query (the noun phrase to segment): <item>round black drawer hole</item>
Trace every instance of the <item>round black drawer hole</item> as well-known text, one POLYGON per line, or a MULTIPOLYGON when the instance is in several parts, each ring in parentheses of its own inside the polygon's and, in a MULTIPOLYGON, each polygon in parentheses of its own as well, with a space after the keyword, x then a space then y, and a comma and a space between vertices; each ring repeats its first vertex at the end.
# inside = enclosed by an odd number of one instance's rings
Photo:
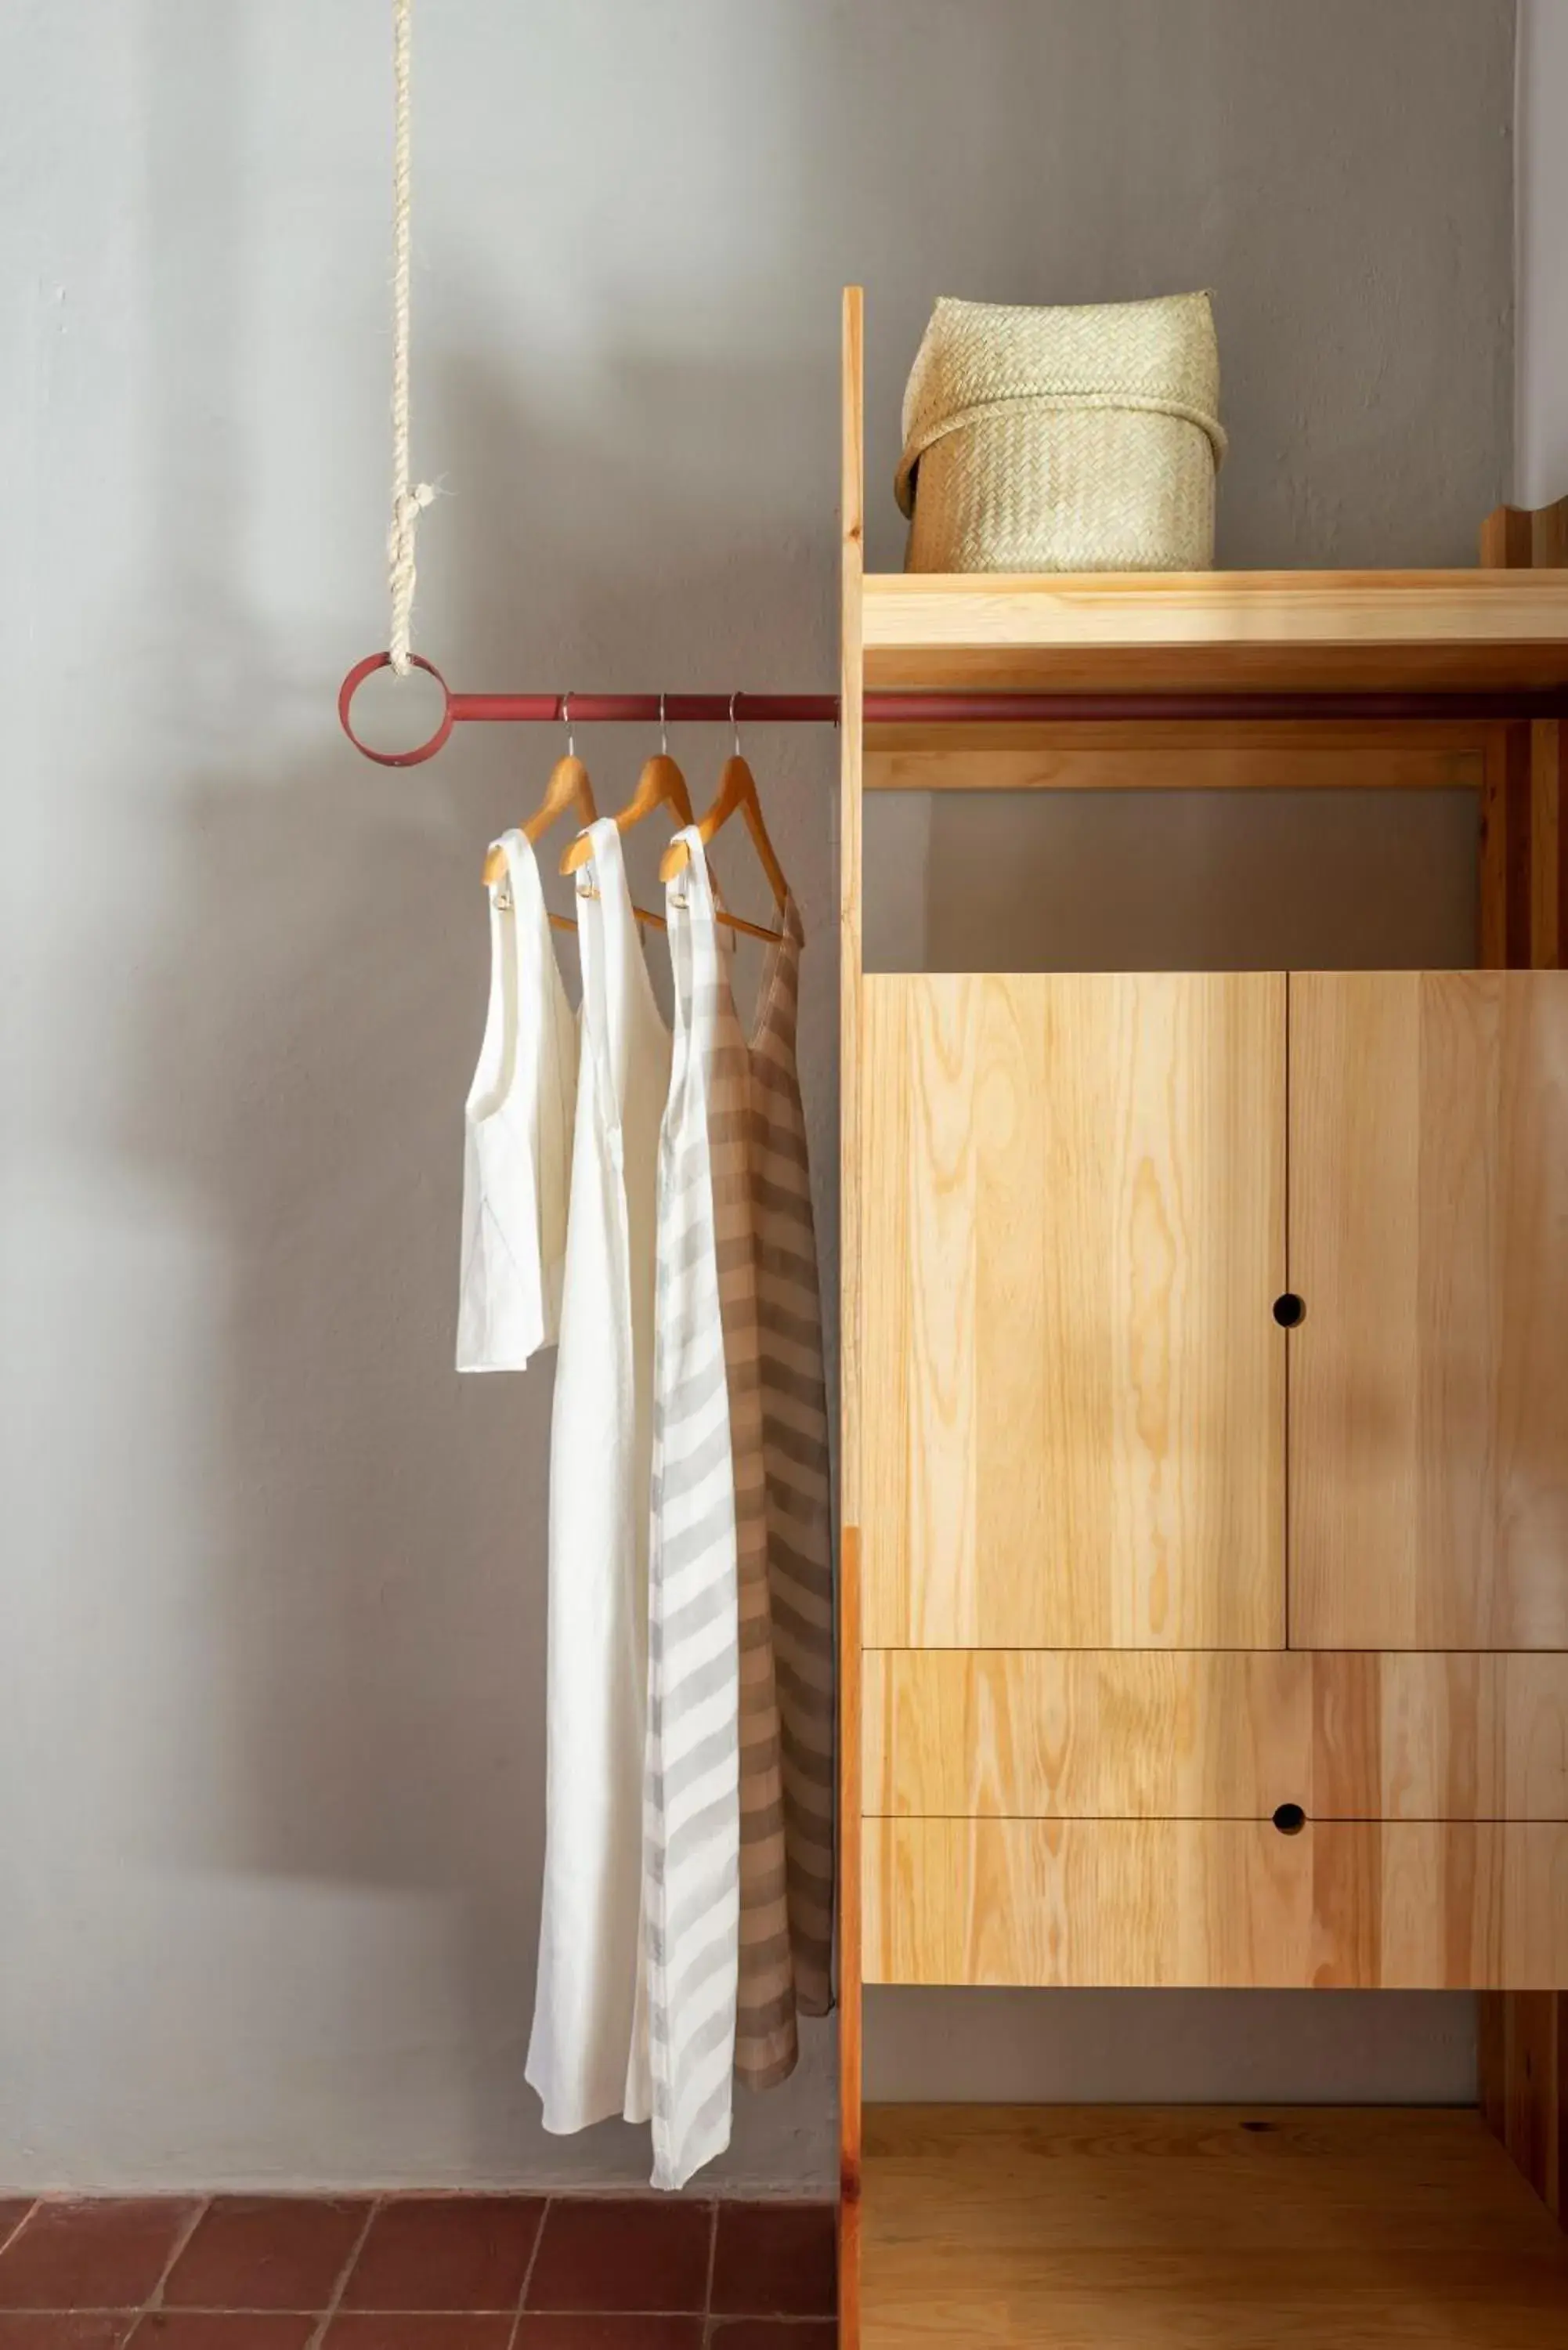
POLYGON ((1288 1329, 1298 1326, 1305 1317, 1305 1301, 1296 1293, 1287 1291, 1275 1299, 1272 1308, 1273 1317, 1280 1326, 1288 1329))
POLYGON ((1273 1824, 1282 1834, 1293 1835, 1299 1834, 1305 1825, 1306 1815, 1302 1806, 1293 1803, 1285 1803, 1277 1807, 1272 1815, 1273 1824))

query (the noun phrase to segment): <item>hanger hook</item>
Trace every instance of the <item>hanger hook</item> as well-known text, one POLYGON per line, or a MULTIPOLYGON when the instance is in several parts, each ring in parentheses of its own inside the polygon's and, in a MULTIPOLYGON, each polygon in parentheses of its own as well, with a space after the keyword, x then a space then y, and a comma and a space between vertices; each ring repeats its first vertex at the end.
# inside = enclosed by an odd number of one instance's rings
POLYGON ((738 690, 732 692, 729 703, 729 717, 733 735, 733 753, 738 758, 741 754, 741 740, 736 709, 738 695, 738 690))
POLYGON ((567 754, 575 757, 575 733, 572 723, 571 712, 571 691, 567 689, 561 697, 561 715, 567 733, 567 754))
POLYGON ((661 690, 659 698, 659 714, 661 754, 668 756, 669 752, 668 736, 666 719, 666 693, 661 690))

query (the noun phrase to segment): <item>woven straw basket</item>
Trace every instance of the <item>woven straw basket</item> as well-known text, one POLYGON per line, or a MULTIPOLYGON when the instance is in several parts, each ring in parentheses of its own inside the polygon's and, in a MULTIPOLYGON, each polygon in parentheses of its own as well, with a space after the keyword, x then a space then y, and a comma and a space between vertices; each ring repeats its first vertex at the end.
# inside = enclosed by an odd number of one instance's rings
POLYGON ((999 572, 1206 568, 1213 563, 1215 473, 1227 443, 1219 419, 1219 356, 1209 296, 1198 293, 1130 304, 1045 308, 939 300, 912 369, 903 407, 904 448, 895 484, 900 508, 912 519, 905 567, 911 571, 999 572))

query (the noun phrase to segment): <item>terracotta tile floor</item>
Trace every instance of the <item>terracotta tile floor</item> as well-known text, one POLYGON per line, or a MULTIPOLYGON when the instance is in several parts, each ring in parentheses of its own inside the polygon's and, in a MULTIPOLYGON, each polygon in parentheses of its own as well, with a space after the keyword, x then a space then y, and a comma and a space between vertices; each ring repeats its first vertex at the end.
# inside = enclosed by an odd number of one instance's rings
POLYGON ((381 2199, 253 2197, 0 2200, 0 2350, 835 2350, 834 2210, 827 2205, 730 2203, 645 2198, 397 2195, 381 2199))

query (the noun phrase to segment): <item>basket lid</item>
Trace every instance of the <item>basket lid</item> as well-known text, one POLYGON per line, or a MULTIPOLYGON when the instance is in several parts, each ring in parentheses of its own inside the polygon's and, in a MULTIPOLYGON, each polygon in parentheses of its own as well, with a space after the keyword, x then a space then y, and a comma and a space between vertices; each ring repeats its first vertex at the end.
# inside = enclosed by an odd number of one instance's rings
POLYGON ((1200 292, 1121 304, 1046 307, 981 304, 944 297, 938 301, 911 369, 903 404, 904 447, 894 486, 903 513, 913 515, 915 469, 926 449, 949 432, 998 408, 1028 405, 1134 408, 1179 415, 1202 428, 1212 444, 1217 465, 1225 452, 1226 437, 1219 419, 1219 357, 1210 295, 1200 292))

